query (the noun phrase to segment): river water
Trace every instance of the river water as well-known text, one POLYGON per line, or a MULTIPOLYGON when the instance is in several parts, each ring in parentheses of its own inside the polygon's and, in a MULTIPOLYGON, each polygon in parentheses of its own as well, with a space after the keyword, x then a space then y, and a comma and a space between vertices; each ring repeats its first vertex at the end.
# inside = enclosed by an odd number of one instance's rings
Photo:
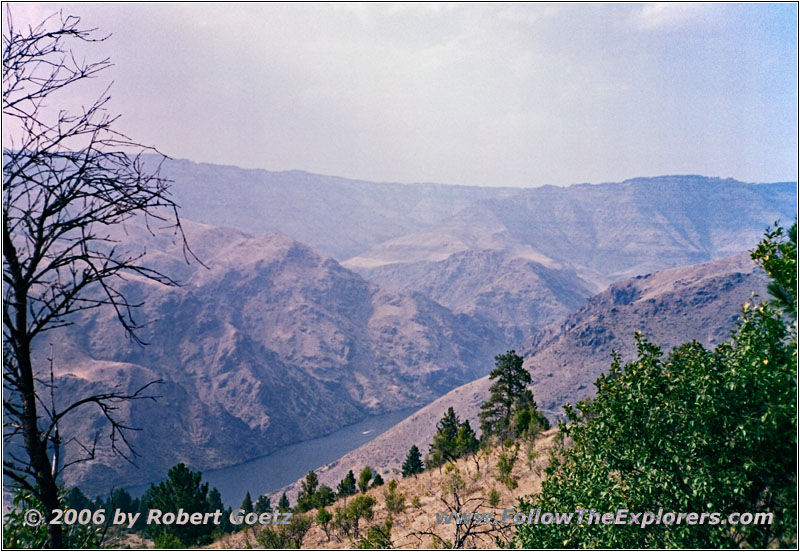
MULTIPOLYGON (((203 481, 209 483, 209 488, 217 487, 226 506, 238 507, 249 490, 254 501, 258 496, 272 492, 295 481, 310 471, 338 459, 345 454, 376 437, 413 413, 418 408, 412 408, 376 416, 371 416, 359 422, 342 428, 326 436, 290 445, 265 456, 224 468, 203 472, 203 481)), ((127 489, 134 496, 140 496, 150 485, 141 485, 127 489)))

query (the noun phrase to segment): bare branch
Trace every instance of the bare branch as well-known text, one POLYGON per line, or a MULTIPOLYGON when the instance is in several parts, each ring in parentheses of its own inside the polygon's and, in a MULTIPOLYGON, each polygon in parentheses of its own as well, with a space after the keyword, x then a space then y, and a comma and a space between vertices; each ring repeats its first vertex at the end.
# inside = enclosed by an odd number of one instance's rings
MULTIPOLYGON (((143 326, 133 317, 139 304, 128 300, 122 285, 129 275, 172 287, 179 283, 144 264, 145 250, 136 244, 116 242, 110 230, 134 219, 142 221, 150 234, 154 222, 169 229, 181 243, 186 261, 196 260, 188 246, 169 187, 171 183, 158 173, 165 157, 153 148, 141 145, 114 129, 119 116, 110 112, 110 83, 95 100, 74 111, 58 105, 64 91, 75 83, 95 78, 112 65, 108 58, 88 63, 76 57, 70 45, 75 42, 102 42, 107 36, 98 36, 95 29, 82 28, 78 17, 57 13, 34 26, 18 28, 7 5, 2 35, 4 124, 9 130, 3 149, 3 334, 4 442, 23 444, 29 460, 14 459, 4 463, 4 473, 19 485, 36 488, 48 512, 58 507, 57 475, 67 467, 96 457, 99 434, 89 446, 70 435, 66 417, 85 404, 95 405, 110 425, 109 440, 112 451, 130 462, 135 455, 127 434, 136 430, 120 415, 120 405, 133 400, 157 398, 146 391, 154 381, 130 393, 117 388, 75 400, 60 410, 52 350, 49 359, 49 378, 36 378, 47 370, 34 367, 31 353, 41 333, 72 324, 76 313, 110 306, 129 338, 143 345, 136 332, 143 326), (62 435, 85 454, 58 467, 62 435), (144 163, 144 153, 153 154, 160 159, 144 163), (47 447, 53 447, 55 461, 51 467, 47 447)), ((61 548, 61 527, 48 525, 49 545, 61 548)))

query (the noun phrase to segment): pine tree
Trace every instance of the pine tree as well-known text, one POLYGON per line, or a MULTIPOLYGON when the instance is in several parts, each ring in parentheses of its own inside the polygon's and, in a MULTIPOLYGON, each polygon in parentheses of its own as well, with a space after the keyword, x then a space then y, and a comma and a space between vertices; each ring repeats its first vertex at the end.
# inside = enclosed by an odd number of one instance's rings
POLYGON ((417 476, 415 475, 423 472, 425 467, 422 460, 420 450, 416 445, 412 445, 402 466, 402 473, 403 477, 417 476))
POLYGON ((374 478, 370 486, 370 488, 375 488, 380 486, 384 484, 384 480, 380 474, 376 472, 374 476, 374 478))
POLYGON ((345 477, 339 484, 337 488, 338 494, 341 497, 345 497, 350 496, 356 493, 356 483, 354 474, 352 470, 350 470, 345 477))
POLYGON ((285 491, 280 498, 278 504, 278 512, 286 512, 290 511, 290 504, 287 496, 285 491))
POLYGON ((373 470, 368 466, 364 467, 360 473, 357 486, 360 492, 364 493, 369 488, 369 484, 373 476, 373 470))
POLYGON ((259 514, 271 512, 272 510, 270 498, 265 495, 261 495, 257 500, 254 506, 255 512, 259 514))
MULTIPOLYGON (((224 533, 233 533, 234 527, 230 520, 231 508, 226 509, 222 501, 220 491, 215 487, 208 492, 209 513, 218 511, 223 512, 218 530, 224 533)), ((143 519, 146 515, 141 517, 138 519, 143 519)))
POLYGON ((298 511, 302 512, 308 511, 318 506, 317 505, 316 494, 319 481, 317 474, 312 470, 310 470, 301 484, 301 489, 298 495, 297 502, 298 511))
MULTIPOLYGON (((517 437, 519 428, 514 426, 514 412, 530 409, 534 413, 538 412, 532 392, 528 388, 532 381, 529 371, 523 367, 523 358, 516 354, 514 350, 510 350, 506 354, 495 356, 495 368, 490 374, 490 379, 495 381, 490 388, 490 399, 482 405, 479 417, 484 437, 497 436, 502 440, 512 437, 517 437)), ((540 423, 544 417, 538 416, 536 420, 540 423)))
POLYGON ((318 507, 325 507, 330 505, 334 503, 336 499, 336 496, 332 488, 326 485, 321 485, 316 493, 316 501, 318 507))
POLYGON ((446 462, 453 461, 467 454, 471 454, 478 450, 479 442, 468 420, 461 422, 451 406, 437 425, 437 429, 430 446, 426 463, 429 467, 434 466, 440 466, 446 462))
POLYGON ((245 514, 254 512, 253 503, 249 491, 247 491, 240 508, 243 509, 245 514))
MULTIPOLYGON (((152 509, 158 509, 164 512, 177 512, 181 508, 188 512, 209 512, 208 491, 208 483, 201 483, 202 477, 200 472, 195 472, 188 468, 181 462, 169 470, 167 479, 159 483, 150 486, 147 508, 152 509)), ((212 532, 215 526, 211 524, 203 525, 161 525, 153 524, 147 526, 152 538, 164 537, 167 533, 177 538, 185 546, 191 546, 197 543, 199 538, 212 532)))
POLYGON ((458 457, 462 457, 476 452, 479 447, 479 441, 468 420, 465 420, 459 427, 457 433, 455 451, 458 457))

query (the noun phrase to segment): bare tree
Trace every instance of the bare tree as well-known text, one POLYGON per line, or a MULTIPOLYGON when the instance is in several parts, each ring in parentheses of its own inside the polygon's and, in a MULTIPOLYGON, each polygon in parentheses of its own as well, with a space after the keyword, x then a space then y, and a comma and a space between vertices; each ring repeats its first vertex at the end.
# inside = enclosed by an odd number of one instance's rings
POLYGON ((445 467, 440 500, 444 508, 442 515, 449 516, 450 522, 442 524, 440 530, 435 530, 436 524, 428 529, 411 532, 406 536, 416 538, 419 544, 423 544, 424 537, 430 538, 434 548, 458 549, 484 547, 491 544, 508 543, 511 539, 511 527, 497 522, 492 514, 482 511, 486 503, 482 497, 465 498, 466 485, 456 464, 448 463, 445 467), (452 535, 445 535, 442 531, 452 529, 452 535))
MULTIPOLYGON (((56 13, 38 25, 17 29, 7 8, 3 36, 3 271, 4 293, 3 324, 4 443, 22 442, 24 453, 6 452, 3 461, 3 474, 36 495, 44 505, 46 521, 59 505, 57 477, 71 463, 93 459, 97 442, 79 444, 85 455, 62 465, 57 455, 68 417, 84 405, 95 406, 110 424, 111 450, 129 459, 133 453, 125 433, 131 428, 116 414, 121 402, 154 397, 148 393, 149 384, 131 392, 118 387, 56 407, 52 361, 49 366, 33 366, 32 351, 33 342, 46 331, 71 324, 75 313, 99 307, 111 307, 130 338, 141 343, 134 332, 141 327, 134 318, 135 305, 128 301, 119 287, 125 276, 134 274, 167 285, 177 285, 171 278, 142 265, 143 252, 132 252, 112 238, 111 229, 134 217, 145 222, 147 228, 167 229, 182 243, 187 260, 189 253, 179 222, 177 207, 169 194, 169 182, 159 175, 160 162, 146 168, 141 154, 156 151, 136 143, 114 129, 118 116, 108 113, 108 88, 90 105, 72 110, 63 107, 65 89, 94 77, 111 66, 108 58, 92 63, 78 60, 70 44, 102 42, 95 29, 81 29, 79 18, 56 13), (55 450, 52 463, 47 449, 55 450)), ((61 525, 48 525, 49 546, 62 547, 61 525)))

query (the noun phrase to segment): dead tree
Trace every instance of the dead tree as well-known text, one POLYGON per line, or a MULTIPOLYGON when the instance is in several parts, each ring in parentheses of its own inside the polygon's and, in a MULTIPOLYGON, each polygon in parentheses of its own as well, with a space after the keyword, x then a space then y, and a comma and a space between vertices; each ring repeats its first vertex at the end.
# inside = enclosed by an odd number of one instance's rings
MULTIPOLYGON (((77 59, 69 45, 104 41, 93 29, 81 29, 79 17, 55 14, 38 25, 17 29, 7 8, 3 33, 3 271, 4 291, 3 324, 4 444, 21 442, 24 453, 5 452, 2 473, 42 501, 47 522, 59 504, 57 477, 71 463, 50 462, 48 449, 59 450, 71 414, 84 405, 94 406, 110 423, 111 449, 127 458, 132 454, 126 434, 131 429, 115 413, 121 402, 150 397, 149 384, 135 391, 113 388, 104 393, 80 398, 57 409, 51 367, 33 365, 32 348, 36 339, 49 330, 71 324, 74 313, 101 307, 112 308, 129 337, 136 341, 135 307, 118 288, 124 276, 133 274, 167 285, 177 285, 172 279, 142 264, 143 252, 131 251, 112 239, 110 229, 134 217, 145 222, 148 228, 169 229, 190 256, 179 222, 176 205, 169 194, 169 182, 159 175, 160 162, 146 168, 141 154, 156 151, 137 144, 113 129, 118 116, 108 114, 108 88, 94 103, 72 110, 63 107, 64 90, 93 78, 110 66, 108 58, 90 64, 77 59)), ((48 525, 49 547, 62 548, 61 525, 48 525)), ((96 442, 79 444, 86 455, 71 462, 94 459, 96 442)))
POLYGON ((430 537, 434 548, 463 549, 467 547, 475 548, 494 544, 510 542, 511 528, 496 521, 493 513, 483 510, 486 504, 482 497, 463 498, 466 485, 456 464, 450 463, 445 466, 440 501, 444 509, 439 515, 448 516, 449 521, 431 528, 410 533, 406 536, 416 538, 419 544, 423 544, 424 537, 430 537), (452 534, 444 533, 452 527, 452 534))

